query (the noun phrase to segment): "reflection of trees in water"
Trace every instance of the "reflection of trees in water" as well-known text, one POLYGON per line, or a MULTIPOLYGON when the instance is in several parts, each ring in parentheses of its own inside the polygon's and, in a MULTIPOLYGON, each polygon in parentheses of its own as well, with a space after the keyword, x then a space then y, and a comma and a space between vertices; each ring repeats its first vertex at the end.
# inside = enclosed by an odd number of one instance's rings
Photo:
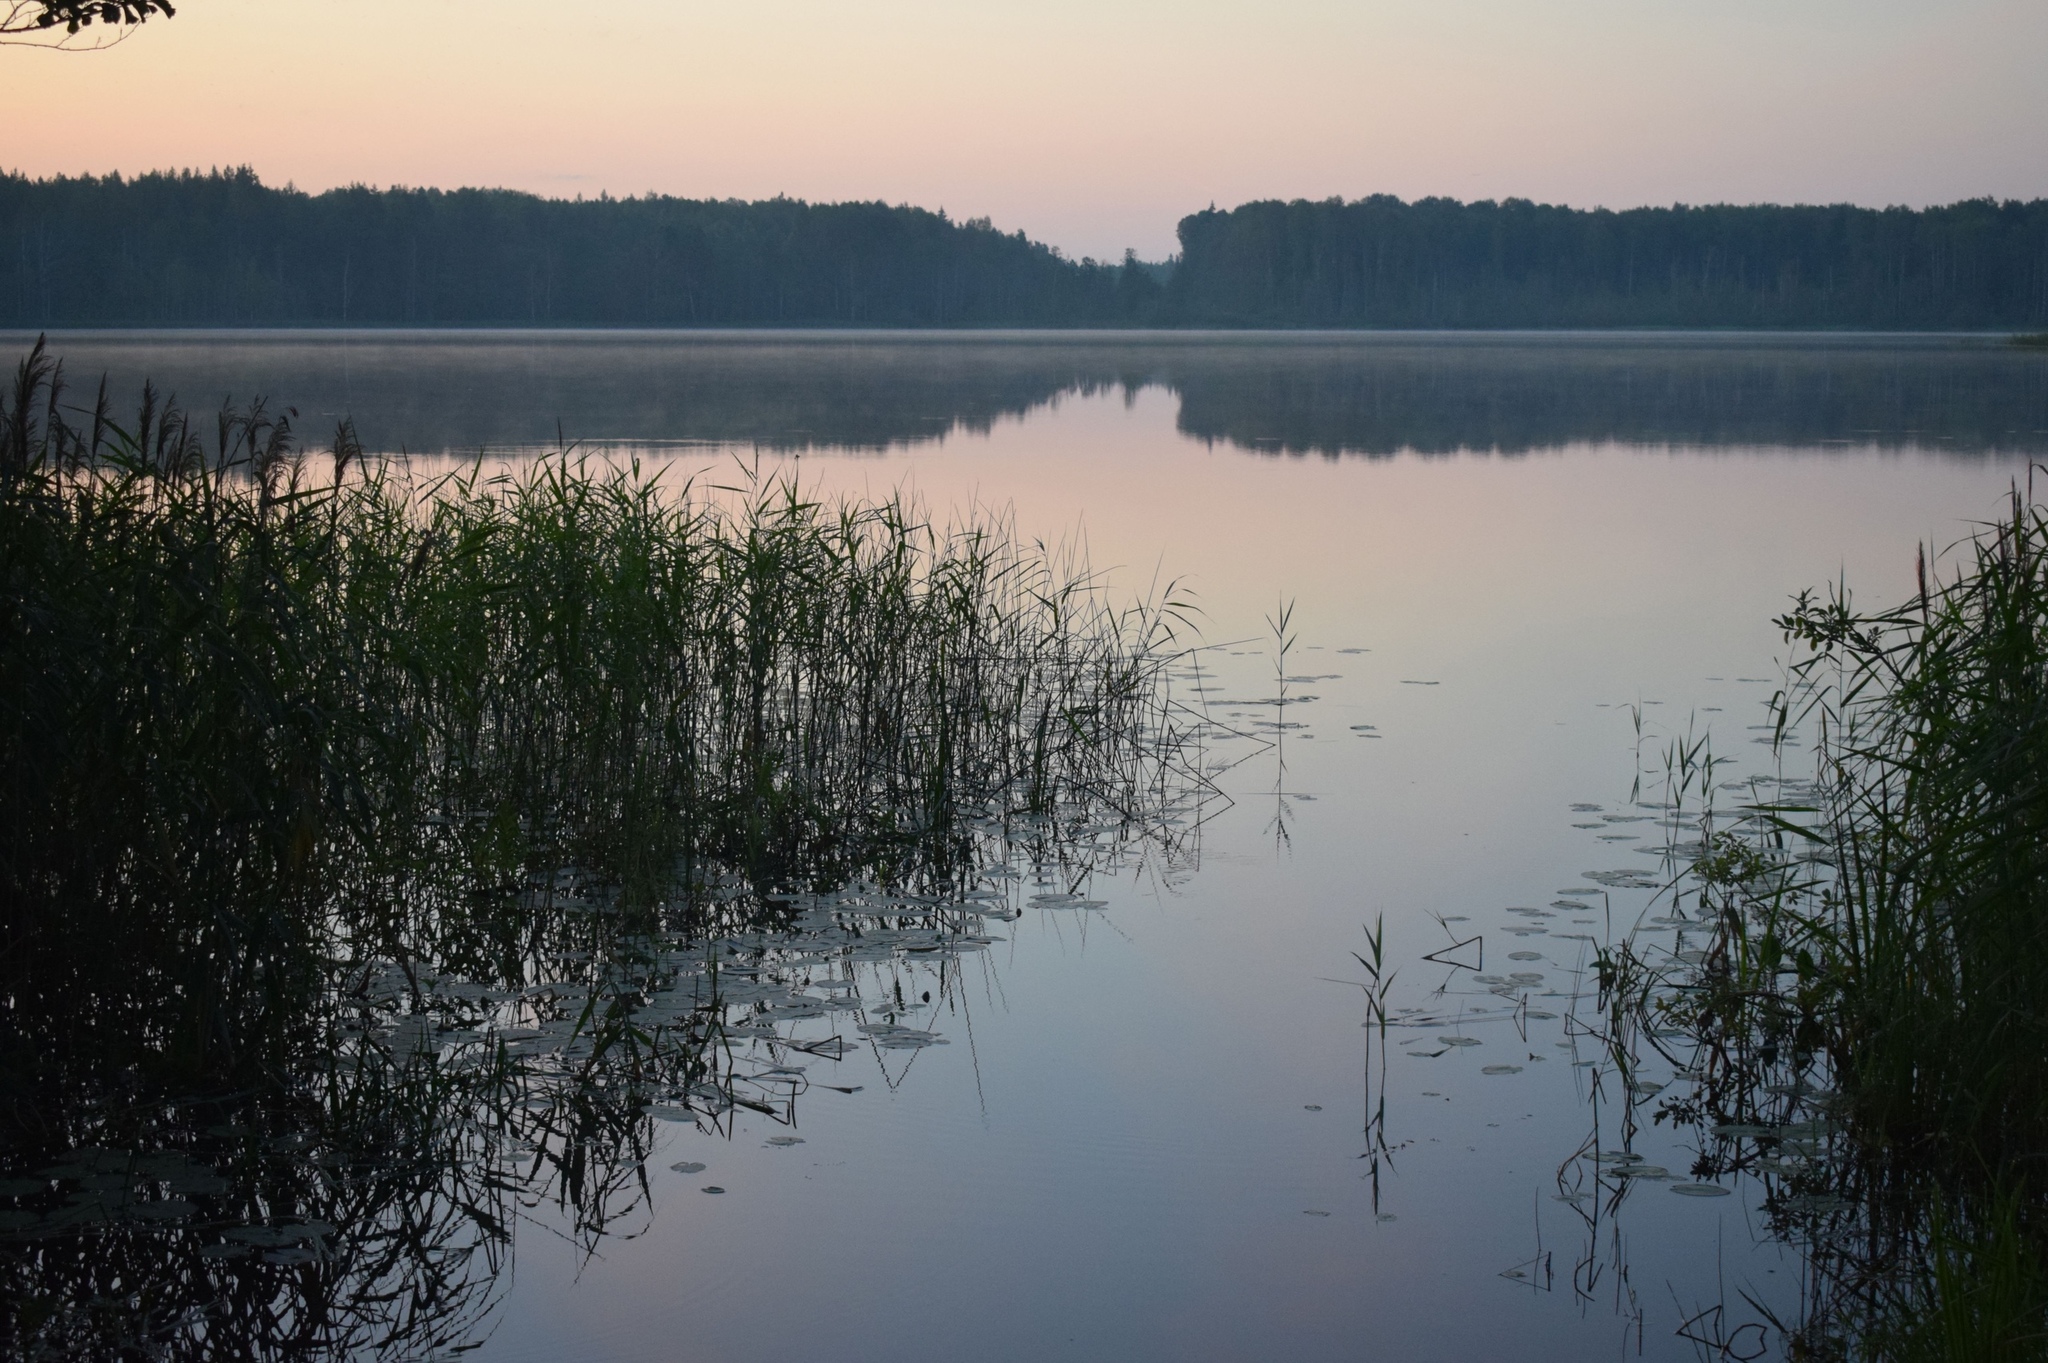
POLYGON ((1189 334, 1140 338, 891 334, 875 337, 499 337, 491 340, 378 337, 250 342, 82 341, 73 361, 78 372, 156 373, 162 386, 198 401, 223 393, 291 392, 305 412, 354 413, 372 446, 432 453, 553 442, 557 429, 580 441, 732 441, 782 451, 878 451, 987 429, 1070 397, 1162 386, 1180 399, 1179 429, 1190 437, 1272 454, 1518 453, 1589 441, 1702 446, 1834 443, 1986 451, 2048 446, 2048 369, 2037 357, 1991 343, 1669 337, 1458 338, 1278 336, 1256 341, 1189 334))
POLYGON ((1073 394, 1093 394, 1119 382, 1123 369, 1112 349, 1063 343, 998 343, 898 334, 885 338, 601 337, 503 336, 489 340, 403 336, 196 342, 88 340, 68 343, 74 373, 111 372, 117 386, 150 377, 163 389, 201 406, 226 394, 289 393, 301 412, 328 420, 352 414, 370 449, 433 454, 474 452, 481 447, 552 447, 558 438, 595 443, 730 442, 789 452, 817 450, 872 452, 938 440, 957 431, 981 433, 1073 394))
POLYGON ((1988 347, 1906 351, 1818 344, 1803 347, 1683 346, 1671 342, 1528 346, 1463 344, 1251 349, 1235 356, 1194 350, 1163 367, 1167 382, 1181 395, 1180 429, 1185 435, 1265 453, 1376 456, 1487 451, 1511 454, 1582 443, 1708 446, 1846 444, 1992 450, 2048 447, 2048 366, 1988 347))

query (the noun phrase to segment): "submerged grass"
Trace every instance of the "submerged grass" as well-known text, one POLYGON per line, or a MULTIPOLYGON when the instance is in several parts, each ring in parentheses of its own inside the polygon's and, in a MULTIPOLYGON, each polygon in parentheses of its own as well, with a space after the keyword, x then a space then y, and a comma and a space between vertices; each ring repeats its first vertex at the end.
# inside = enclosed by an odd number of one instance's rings
POLYGON ((1804 596, 1780 623, 1797 650, 1780 704, 1779 732, 1809 722, 1818 733, 1815 782, 1755 806, 1736 832, 1706 821, 1690 873, 1710 939, 1691 967, 1651 966, 1659 981, 1632 1006, 1684 1024, 1699 1044, 1699 1120, 1714 1123, 1726 1168, 1757 1168, 1785 1181, 1772 1203, 1778 1229, 1807 1243, 1813 1278, 1807 1320, 1788 1332, 1795 1355, 1887 1361, 2048 1358, 2048 511, 2015 490, 2005 516, 1962 546, 1946 582, 1920 561, 1920 590, 1897 609, 1860 613, 1845 591, 1804 596))

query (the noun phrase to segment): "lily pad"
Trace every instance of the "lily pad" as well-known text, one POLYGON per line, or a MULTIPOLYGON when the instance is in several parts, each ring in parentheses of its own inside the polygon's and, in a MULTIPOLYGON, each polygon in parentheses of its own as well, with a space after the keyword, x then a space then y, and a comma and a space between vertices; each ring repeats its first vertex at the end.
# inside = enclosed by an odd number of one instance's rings
POLYGON ((687 1175, 703 1172, 707 1166, 703 1162, 685 1161, 673 1163, 670 1167, 673 1171, 687 1175))
POLYGON ((1676 1194, 1691 1197, 1720 1197, 1730 1195, 1731 1190, 1719 1185, 1703 1183, 1676 1183, 1671 1185, 1670 1191, 1676 1194))
POLYGON ((1721 1123, 1712 1127, 1712 1133, 1717 1136, 1735 1139, 1760 1137, 1774 1134, 1776 1128, 1762 1125, 1745 1123, 1721 1123))

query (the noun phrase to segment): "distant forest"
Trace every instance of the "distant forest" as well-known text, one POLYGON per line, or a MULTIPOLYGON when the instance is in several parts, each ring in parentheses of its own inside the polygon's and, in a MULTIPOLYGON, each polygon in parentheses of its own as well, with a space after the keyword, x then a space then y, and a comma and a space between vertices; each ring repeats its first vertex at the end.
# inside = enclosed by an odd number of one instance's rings
POLYGON ((1159 289, 1150 272, 1065 259, 1053 249, 978 221, 955 222, 939 212, 869 203, 695 201, 661 197, 569 201, 501 190, 339 189, 315 195, 264 186, 246 169, 223 173, 0 180, 0 326, 526 326, 675 327, 736 325, 902 327, 1100 324, 1131 315, 1159 289))
POLYGON ((1517 328, 1656 327, 2039 329, 2048 325, 2048 202, 1970 201, 1927 210, 1765 206, 1582 211, 1521 201, 1269 201, 1193 214, 1179 223, 1180 255, 1165 265, 1079 260, 983 221, 879 203, 696 201, 657 196, 568 201, 503 190, 339 189, 315 195, 265 186, 247 170, 36 180, 0 173, 0 326, 1048 327, 1517 328))
POLYGON ((1584 211, 1511 199, 1499 203, 1375 196, 1355 202, 1261 202, 1191 215, 1180 222, 1181 266, 1172 279, 1171 307, 1184 318, 1251 326, 1476 328, 1677 327, 1940 329, 2031 328, 2048 322, 2048 201, 1970 201, 1917 211, 1903 208, 1719 206, 1584 211))

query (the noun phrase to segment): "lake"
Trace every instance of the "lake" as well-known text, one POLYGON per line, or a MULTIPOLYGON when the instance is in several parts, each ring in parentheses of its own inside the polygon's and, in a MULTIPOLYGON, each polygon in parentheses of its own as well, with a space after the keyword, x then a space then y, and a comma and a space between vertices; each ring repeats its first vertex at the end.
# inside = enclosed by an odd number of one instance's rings
POLYGON ((1662 911, 1664 757, 1672 741, 1708 733, 1730 783, 1802 775, 1763 732, 1785 645, 1773 622, 1799 590, 1845 581, 1871 606, 1911 591, 1916 544, 1958 541, 2048 454, 2048 359, 1975 336, 567 333, 83 333, 53 337, 77 393, 103 370, 123 399, 146 376, 195 407, 267 393, 314 446, 347 414, 367 447, 435 469, 526 458, 563 442, 713 483, 758 463, 828 494, 912 489, 939 518, 976 504, 1009 509, 1023 533, 1076 547, 1120 594, 1173 592, 1200 612, 1175 695, 1200 722, 1207 789, 1162 841, 1120 850, 1076 880, 1022 872, 978 949, 920 959, 909 946, 847 966, 849 994, 892 993, 891 1023, 862 1032, 844 1009, 754 1034, 750 1062, 777 1100, 709 1122, 650 1115, 645 1197, 596 1237, 547 1200, 528 1206, 461 1339, 480 1360, 1401 1359, 1765 1357, 1800 1304, 1801 1254, 1769 1230, 1762 1180, 1690 1181, 1699 1131, 1655 1116, 1686 1080, 1668 1063, 1625 1094, 1586 1035, 1594 948, 1662 911), (1381 923, 1393 1026, 1368 1027, 1368 939, 1381 923), (1624 1143, 1650 1173, 1613 1173, 1630 1102, 1640 1126, 1624 1143))

